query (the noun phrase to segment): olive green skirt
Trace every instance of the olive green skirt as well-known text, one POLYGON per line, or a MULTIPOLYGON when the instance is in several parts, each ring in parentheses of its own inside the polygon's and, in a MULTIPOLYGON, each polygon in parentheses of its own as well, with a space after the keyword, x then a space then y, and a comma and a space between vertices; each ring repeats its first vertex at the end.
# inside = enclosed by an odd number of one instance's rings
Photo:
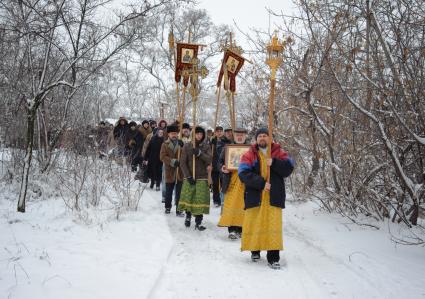
POLYGON ((186 179, 184 179, 180 198, 178 208, 179 211, 186 211, 190 212, 194 215, 209 214, 210 202, 210 193, 207 180, 197 180, 195 185, 191 185, 186 179))

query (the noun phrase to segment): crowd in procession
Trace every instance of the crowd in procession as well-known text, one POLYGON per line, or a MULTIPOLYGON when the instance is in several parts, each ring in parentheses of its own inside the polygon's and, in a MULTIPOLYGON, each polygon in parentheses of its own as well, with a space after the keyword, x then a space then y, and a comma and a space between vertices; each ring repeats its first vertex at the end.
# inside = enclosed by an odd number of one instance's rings
POLYGON ((291 175, 294 168, 294 160, 276 142, 271 142, 271 148, 268 152, 270 134, 267 128, 261 128, 255 131, 253 142, 248 141, 248 130, 240 127, 234 129, 217 126, 213 132, 200 126, 193 128, 187 123, 181 124, 177 121, 169 125, 164 119, 158 122, 151 120, 145 120, 139 125, 135 122, 129 122, 122 116, 111 131, 102 121, 97 131, 96 140, 100 157, 105 157, 111 142, 114 142, 114 155, 123 158, 131 166, 131 170, 137 172, 134 178, 144 183, 150 182, 150 188, 162 192, 165 214, 171 214, 174 200, 175 216, 184 218, 184 225, 189 228, 194 220, 196 230, 203 231, 207 228, 202 223, 204 215, 209 214, 211 192, 214 207, 222 209, 218 227, 227 227, 229 240, 241 240, 241 251, 251 251, 251 258, 254 263, 261 258, 260 252, 265 249, 268 265, 275 270, 280 268, 280 252, 283 248, 282 223, 282 210, 285 206, 285 178, 291 175), (225 147, 232 144, 248 145, 248 149, 241 157, 237 169, 228 169, 225 162, 225 147))

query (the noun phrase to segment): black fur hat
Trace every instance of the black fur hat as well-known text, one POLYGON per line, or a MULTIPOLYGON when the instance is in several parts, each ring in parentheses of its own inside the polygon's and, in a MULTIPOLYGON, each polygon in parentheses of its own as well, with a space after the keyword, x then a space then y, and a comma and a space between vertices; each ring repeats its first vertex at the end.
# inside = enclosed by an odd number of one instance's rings
POLYGON ((178 133, 179 131, 179 127, 176 125, 171 125, 167 127, 167 132, 169 133, 174 132, 178 133))

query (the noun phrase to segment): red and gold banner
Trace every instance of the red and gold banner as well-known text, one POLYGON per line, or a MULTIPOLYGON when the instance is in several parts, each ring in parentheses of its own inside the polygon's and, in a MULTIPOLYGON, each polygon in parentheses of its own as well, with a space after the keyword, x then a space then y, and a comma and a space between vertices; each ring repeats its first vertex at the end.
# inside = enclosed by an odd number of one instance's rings
MULTIPOLYGON (((178 84, 181 80, 181 78, 185 69, 190 69, 192 66, 192 60, 197 58, 199 45, 186 43, 177 43, 177 57, 176 61, 175 80, 178 84)), ((189 76, 183 78, 183 84, 187 87, 189 80, 189 76)))
MULTIPOLYGON (((227 74, 230 82, 230 86, 229 88, 231 92, 235 92, 236 90, 236 77, 243 65, 245 60, 243 57, 236 53, 228 49, 227 49, 224 55, 217 83, 217 87, 220 87, 224 74, 224 67, 226 64, 227 70, 227 74)), ((226 88, 226 83, 225 86, 226 88)))

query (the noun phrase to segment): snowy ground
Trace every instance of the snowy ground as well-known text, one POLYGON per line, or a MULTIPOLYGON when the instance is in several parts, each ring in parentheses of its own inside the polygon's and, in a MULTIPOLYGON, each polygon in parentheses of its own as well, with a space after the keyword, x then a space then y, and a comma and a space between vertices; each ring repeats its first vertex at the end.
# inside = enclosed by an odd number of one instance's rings
POLYGON ((226 230, 216 226, 219 216, 219 209, 212 208, 212 213, 204 218, 207 231, 201 232, 185 228, 182 219, 173 215, 164 215, 159 192, 147 190, 142 197, 139 211, 123 214, 119 221, 112 220, 96 225, 87 226, 73 221, 73 217, 67 213, 62 200, 37 201, 29 205, 25 214, 16 213, 16 202, 0 199, 0 298, 186 298, 425 298, 425 251, 423 247, 398 246, 390 240, 388 229, 375 230, 353 225, 341 217, 320 212, 314 203, 290 204, 284 212, 284 237, 286 250, 281 253, 282 270, 275 271, 267 268, 264 253, 261 262, 255 264, 251 262, 249 253, 240 253, 238 242, 228 240, 226 230))

